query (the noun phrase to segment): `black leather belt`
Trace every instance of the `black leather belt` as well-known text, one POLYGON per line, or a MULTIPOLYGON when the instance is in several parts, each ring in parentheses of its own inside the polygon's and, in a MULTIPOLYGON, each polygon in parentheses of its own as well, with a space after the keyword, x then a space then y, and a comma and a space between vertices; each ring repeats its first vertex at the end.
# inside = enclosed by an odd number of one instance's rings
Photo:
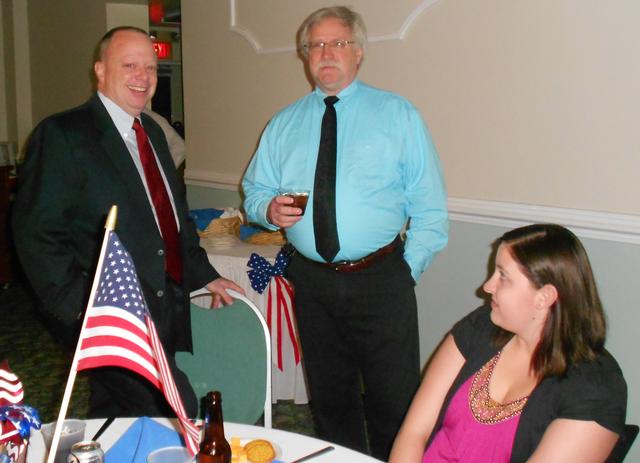
POLYGON ((400 245, 402 241, 399 234, 391 243, 360 259, 352 261, 342 261, 330 263, 313 261, 301 255, 303 257, 310 262, 322 267, 334 270, 339 273, 353 273, 367 268, 384 256, 391 253, 400 245))

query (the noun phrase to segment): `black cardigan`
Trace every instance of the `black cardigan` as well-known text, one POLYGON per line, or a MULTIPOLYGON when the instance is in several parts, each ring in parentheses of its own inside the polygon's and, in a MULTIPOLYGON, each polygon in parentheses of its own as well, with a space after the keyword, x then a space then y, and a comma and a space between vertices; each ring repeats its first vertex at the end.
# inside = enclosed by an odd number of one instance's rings
MULTIPOLYGON (((571 366, 563 377, 547 377, 534 389, 521 415, 514 442, 510 463, 524 462, 533 454, 549 424, 555 419, 560 418, 594 421, 613 432, 621 434, 624 429, 627 399, 627 386, 616 360, 605 350, 595 361, 571 366)), ((458 322, 451 331, 457 346, 465 359, 465 363, 448 392, 428 444, 429 445, 440 428, 450 401, 461 385, 500 350, 493 346, 490 341, 492 334, 497 328, 490 320, 490 307, 485 306, 477 309, 458 322)))

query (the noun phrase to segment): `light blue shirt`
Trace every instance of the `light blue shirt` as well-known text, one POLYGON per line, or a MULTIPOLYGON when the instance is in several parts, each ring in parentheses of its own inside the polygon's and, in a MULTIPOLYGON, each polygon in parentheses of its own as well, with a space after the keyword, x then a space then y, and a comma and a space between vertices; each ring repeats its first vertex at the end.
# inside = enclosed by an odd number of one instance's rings
MULTIPOLYGON (((339 100, 335 105, 337 117, 336 216, 340 249, 334 261, 359 259, 390 243, 410 218, 404 256, 416 281, 438 252, 446 246, 448 238, 448 219, 445 187, 437 154, 421 116, 413 105, 398 95, 371 87, 356 79, 338 94, 339 100)), ((303 219, 285 231, 288 239, 305 257, 320 262, 324 261, 316 251, 313 223, 313 189, 322 118, 325 110, 323 91, 317 89, 275 115, 266 128, 254 157, 249 166, 242 183, 245 195, 244 206, 249 220, 271 229, 277 229, 265 219, 269 203, 280 191, 305 189, 311 192, 303 219)))

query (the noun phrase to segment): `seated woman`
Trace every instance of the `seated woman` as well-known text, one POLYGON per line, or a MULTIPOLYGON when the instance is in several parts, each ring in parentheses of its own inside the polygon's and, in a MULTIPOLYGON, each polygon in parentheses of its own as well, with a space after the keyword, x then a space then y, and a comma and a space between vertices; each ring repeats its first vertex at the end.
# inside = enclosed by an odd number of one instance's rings
POLYGON ((458 322, 435 353, 393 446, 389 463, 434 462, 605 462, 624 428, 627 396, 626 384, 617 362, 604 348, 606 327, 605 318, 588 258, 579 240, 569 230, 557 225, 540 224, 522 227, 506 233, 499 239, 494 272, 482 287, 491 297, 491 307, 481 307, 458 322))

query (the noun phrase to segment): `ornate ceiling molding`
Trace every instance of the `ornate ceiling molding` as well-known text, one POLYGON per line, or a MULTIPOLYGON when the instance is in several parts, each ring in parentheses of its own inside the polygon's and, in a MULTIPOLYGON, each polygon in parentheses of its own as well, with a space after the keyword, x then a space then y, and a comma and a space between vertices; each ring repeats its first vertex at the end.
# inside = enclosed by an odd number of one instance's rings
MULTIPOLYGON (((256 32, 251 30, 246 26, 242 24, 238 14, 238 0, 229 0, 230 4, 230 30, 239 34, 249 42, 257 54, 268 54, 288 52, 295 52, 295 45, 277 47, 264 47, 257 36, 256 38, 256 32)), ((368 42, 375 42, 395 40, 403 40, 406 36, 412 25, 416 19, 424 11, 439 0, 422 0, 411 10, 397 31, 388 34, 369 36, 368 42)))

